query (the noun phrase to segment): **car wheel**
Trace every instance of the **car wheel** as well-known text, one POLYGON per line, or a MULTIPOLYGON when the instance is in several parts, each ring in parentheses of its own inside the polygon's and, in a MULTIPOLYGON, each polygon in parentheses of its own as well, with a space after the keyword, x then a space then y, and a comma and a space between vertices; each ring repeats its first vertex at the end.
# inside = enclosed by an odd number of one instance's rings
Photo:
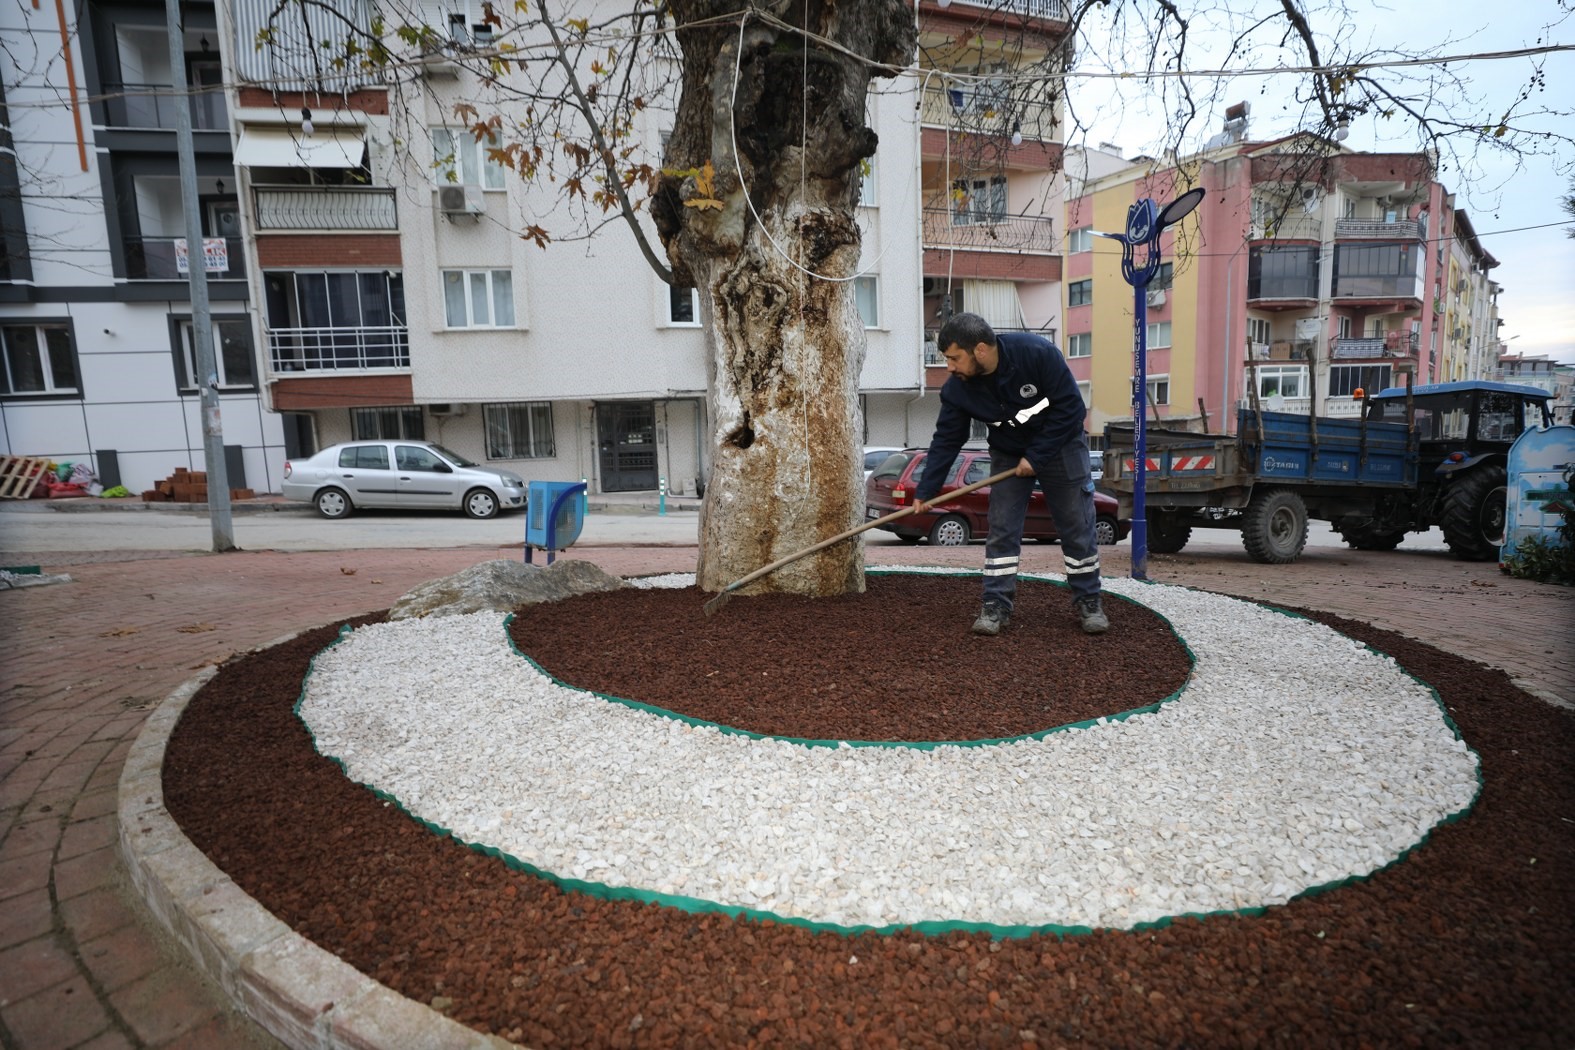
POLYGON ((933 546, 958 546, 965 545, 971 540, 971 530, 965 518, 957 515, 947 515, 936 521, 932 526, 928 535, 929 544, 933 546))
POLYGON ((336 488, 325 488, 316 494, 313 501, 317 511, 324 519, 341 519, 350 516, 354 508, 352 501, 343 490, 336 488))
POLYGON ((1112 519, 1105 517, 1097 517, 1094 528, 1094 537, 1097 545, 1115 545, 1118 541, 1118 530, 1116 522, 1112 519))
POLYGON ((472 518, 479 519, 490 519, 498 514, 499 504, 495 495, 490 490, 478 488, 467 493, 464 500, 464 508, 467 515, 472 518))

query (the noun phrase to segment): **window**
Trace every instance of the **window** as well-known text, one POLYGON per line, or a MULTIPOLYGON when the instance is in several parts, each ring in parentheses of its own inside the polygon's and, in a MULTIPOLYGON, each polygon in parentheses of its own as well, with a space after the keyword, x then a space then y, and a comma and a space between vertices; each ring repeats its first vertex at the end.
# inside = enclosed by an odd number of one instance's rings
POLYGON ((1291 247, 1254 249, 1249 256, 1248 298, 1317 298, 1318 288, 1319 248, 1315 246, 1295 246, 1291 247))
POLYGON ((360 469, 389 469, 389 458, 386 445, 369 445, 367 446, 349 446, 340 450, 338 464, 341 468, 360 469))
POLYGON ((1092 279, 1085 279, 1068 283, 1068 306, 1075 306, 1092 304, 1092 279))
POLYGON ((1352 396, 1358 388, 1372 395, 1391 385, 1392 370, 1390 365, 1337 365, 1330 368, 1328 396, 1333 397, 1352 396))
POLYGON ((1093 240, 1092 228, 1086 226, 1071 230, 1068 234, 1066 250, 1068 254, 1091 251, 1093 240))
POLYGON ((869 329, 878 328, 880 321, 878 299, 878 283, 875 275, 864 275, 854 279, 853 284, 857 307, 865 328, 869 329))
POLYGON ((1066 357, 1071 358, 1089 357, 1091 353, 1092 337, 1091 333, 1077 333, 1067 335, 1066 357))
POLYGON ((1271 342, 1271 324, 1268 319, 1248 317, 1247 322, 1248 341, 1253 344, 1266 345, 1271 342))
MULTIPOLYGON (((225 318, 216 316, 212 321, 212 338, 218 388, 256 389, 256 384, 251 324, 246 317, 225 318)), ((178 390, 193 391, 198 388, 196 360, 195 331, 191 318, 177 319, 179 344, 176 360, 178 390)))
POLYGON ((997 176, 989 179, 958 180, 953 183, 953 198, 952 219, 953 225, 988 225, 1005 220, 1007 205, 1007 186, 1005 177, 997 176))
POLYGON ((876 164, 876 158, 872 156, 863 160, 860 165, 860 187, 858 205, 872 208, 878 204, 877 191, 876 164))
POLYGON ((402 274, 390 271, 270 271, 265 274, 266 327, 271 366, 276 371, 383 368, 408 366, 408 333, 405 326, 402 274))
POLYGON ((668 320, 670 325, 689 325, 698 326, 700 322, 700 315, 697 290, 691 287, 683 287, 668 285, 668 320))
POLYGON ((511 270, 443 271, 446 322, 449 328, 513 327, 515 323, 511 270))
POLYGON ((4 350, 4 374, 0 378, 0 394, 54 396, 80 393, 76 355, 69 323, 8 326, 0 328, 0 337, 4 350))
POLYGON ((538 402, 503 404, 489 404, 484 406, 484 425, 488 459, 550 458, 555 455, 551 402, 538 402))
POLYGON ((1169 405, 1169 382, 1168 375, 1147 376, 1147 393, 1150 403, 1154 405, 1169 405))
POLYGON ((354 440, 420 440, 424 438, 424 422, 421 408, 417 406, 394 406, 396 407, 351 408, 352 436, 354 440))
POLYGON ((1085 409, 1091 405, 1091 381, 1078 381, 1077 385, 1080 396, 1085 407, 1085 409))
POLYGON ((397 470, 404 471, 437 472, 447 465, 441 458, 426 448, 418 446, 396 445, 395 454, 397 470))
POLYGON ((1259 395, 1262 399, 1275 397, 1290 398, 1299 398, 1308 396, 1307 371, 1304 366, 1266 365, 1257 367, 1259 395))
POLYGON ((1168 321, 1148 323, 1145 343, 1148 349, 1161 348, 1167 348, 1171 346, 1172 322, 1168 321))
POLYGON ((1338 326, 1337 333, 1337 337, 1342 339, 1351 337, 1352 327, 1352 318, 1348 316, 1340 316, 1337 321, 1338 326))
POLYGON ((487 151, 498 147, 499 143, 496 135, 490 135, 484 140, 478 141, 468 130, 439 128, 432 131, 434 151, 434 167, 439 183, 471 185, 494 190, 505 189, 505 168, 489 157, 487 151))
POLYGON ((1163 262, 1159 267, 1147 287, 1150 290, 1167 290, 1173 288, 1173 262, 1163 262))

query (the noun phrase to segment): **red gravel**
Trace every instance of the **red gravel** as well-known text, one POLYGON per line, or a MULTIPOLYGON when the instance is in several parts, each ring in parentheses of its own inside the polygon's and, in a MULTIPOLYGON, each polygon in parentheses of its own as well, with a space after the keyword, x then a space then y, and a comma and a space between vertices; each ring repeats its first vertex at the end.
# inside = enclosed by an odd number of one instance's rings
MULTIPOLYGON (((991 942, 985 935, 850 937, 568 894, 425 830, 316 755, 292 708, 309 658, 333 637, 333 625, 227 664, 194 699, 172 737, 164 774, 167 804, 190 838, 241 886, 298 931, 390 987, 478 1029, 535 1046, 1282 1046, 1568 1047, 1575 929, 1575 719, 1513 688, 1502 673, 1362 623, 1309 614, 1387 653, 1436 688, 1484 766, 1485 791, 1468 819, 1441 829, 1408 860, 1370 879, 1253 916, 1179 921, 1161 930, 991 942)), ((1186 658, 1165 625, 1144 609, 1110 599, 1112 633, 1090 640, 1075 629, 1061 589, 1026 584, 1014 626, 999 640, 965 635, 978 597, 976 579, 873 577, 869 595, 814 603, 774 598, 737 599, 706 621, 696 591, 621 591, 523 611, 515 626, 534 656, 575 684, 754 729, 804 737, 955 738, 1005 735, 1149 703, 1170 693, 1186 658), (1002 687, 1033 698, 998 704, 989 695, 1002 687)))

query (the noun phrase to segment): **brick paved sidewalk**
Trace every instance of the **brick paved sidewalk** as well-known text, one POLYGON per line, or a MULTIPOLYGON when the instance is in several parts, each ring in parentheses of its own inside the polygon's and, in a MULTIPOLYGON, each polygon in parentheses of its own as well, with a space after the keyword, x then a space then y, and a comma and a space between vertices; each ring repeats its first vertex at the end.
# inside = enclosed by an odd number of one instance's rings
MULTIPOLYGON (((388 606, 411 586, 496 557, 518 558, 518 547, 138 557, 50 556, 31 559, 49 572, 69 572, 74 582, 0 593, 0 1045, 26 1050, 139 1047, 219 1048, 277 1046, 272 1038, 232 1009, 227 999, 190 966, 127 890, 116 848, 116 787, 127 752, 150 710, 203 666, 301 629, 388 606)), ((1575 677, 1566 657, 1575 611, 1575 592, 1508 579, 1490 565, 1467 565, 1433 552, 1373 554, 1314 549, 1292 566, 1256 566, 1237 547, 1197 545, 1182 555, 1151 558, 1149 578, 1287 605, 1318 608, 1360 618, 1510 670, 1540 695, 1575 699, 1575 677)), ((588 548, 573 553, 618 574, 693 571, 694 548, 588 548)), ((870 564, 942 564, 977 570, 982 548, 938 549, 869 547, 870 564)), ((1023 557, 1028 571, 1059 571, 1059 547, 1030 546, 1023 557)), ((1106 548, 1106 572, 1126 573, 1126 548, 1106 548)), ((975 610, 959 609, 959 630, 975 610)))

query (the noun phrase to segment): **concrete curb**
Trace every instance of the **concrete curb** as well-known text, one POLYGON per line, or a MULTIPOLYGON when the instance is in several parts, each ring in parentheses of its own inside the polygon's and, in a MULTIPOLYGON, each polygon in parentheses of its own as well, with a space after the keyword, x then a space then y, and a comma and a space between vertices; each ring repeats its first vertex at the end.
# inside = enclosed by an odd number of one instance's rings
MULTIPOLYGON (((186 838, 164 805, 161 776, 169 737, 193 695, 218 672, 209 667, 178 687, 152 712, 127 755, 118 790, 119 850, 135 890, 156 918, 188 952, 194 964, 220 986, 237 1008, 288 1046, 302 1050, 409 1050, 502 1050, 516 1045, 500 1038, 482 1034, 380 984, 298 934, 243 891, 186 838)), ((298 636, 294 632, 248 652, 260 651, 298 636)))

